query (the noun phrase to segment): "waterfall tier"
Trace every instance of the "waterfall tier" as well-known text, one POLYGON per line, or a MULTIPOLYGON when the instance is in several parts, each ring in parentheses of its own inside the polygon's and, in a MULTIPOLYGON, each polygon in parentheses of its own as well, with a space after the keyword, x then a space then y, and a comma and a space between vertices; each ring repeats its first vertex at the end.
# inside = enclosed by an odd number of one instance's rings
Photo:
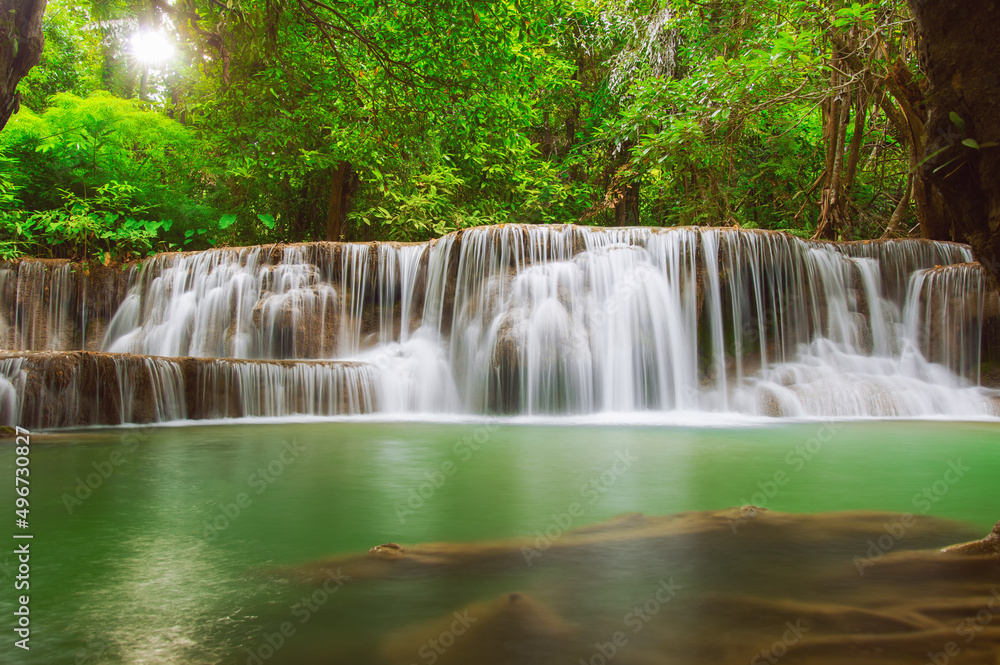
POLYGON ((422 413, 588 414, 598 412, 732 411, 769 416, 1000 416, 996 392, 980 386, 996 362, 998 302, 966 245, 915 240, 844 243, 810 242, 780 233, 718 228, 613 228, 506 225, 461 231, 427 243, 318 243, 225 249, 155 256, 99 289, 66 266, 27 262, 0 267, 1 314, 9 319, 7 348, 27 350, 94 349, 96 329, 104 330, 99 349, 112 355, 74 356, 81 377, 87 362, 110 368, 98 377, 125 391, 138 380, 137 395, 151 395, 128 408, 125 396, 101 418, 84 416, 85 408, 54 404, 58 390, 32 390, 22 375, 49 371, 41 359, 7 357, 0 371, 0 401, 10 415, 73 411, 65 417, 37 416, 46 425, 124 421, 303 413, 326 415, 367 412, 422 413), (122 379, 121 362, 149 379, 122 379))
POLYGON ((372 413, 379 409, 375 373, 366 364, 331 361, 244 361, 228 359, 176 358, 83 352, 25 352, 0 354, 0 391, 0 422, 15 422, 25 427, 42 428, 246 417, 278 417, 298 414, 330 416, 372 413))
POLYGON ((101 350, 107 326, 133 284, 138 271, 135 265, 120 267, 77 264, 62 260, 0 261, 0 350, 101 350))

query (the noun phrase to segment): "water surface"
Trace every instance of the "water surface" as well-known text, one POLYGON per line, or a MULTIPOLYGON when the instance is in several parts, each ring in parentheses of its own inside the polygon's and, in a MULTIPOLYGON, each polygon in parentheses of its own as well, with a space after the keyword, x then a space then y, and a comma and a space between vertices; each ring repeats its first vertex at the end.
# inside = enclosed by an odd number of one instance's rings
MULTIPOLYGON (((488 603, 510 591, 528 591, 578 626, 597 616, 623 617, 630 603, 655 591, 658 573, 681 580, 693 562, 678 560, 673 570, 639 570, 634 550, 602 555, 589 563, 594 579, 580 579, 579 569, 533 566, 500 575, 493 572, 325 586, 274 573, 321 558, 362 552, 383 543, 465 542, 555 534, 633 512, 659 516, 694 510, 718 510, 749 503, 775 510, 802 513, 873 510, 961 520, 971 534, 984 535, 1000 517, 999 424, 926 422, 799 423, 740 428, 628 427, 349 422, 220 425, 35 434, 32 455, 32 647, 30 658, 4 641, 4 662, 86 663, 289 662, 376 662, 387 636, 477 602, 488 603), (268 639, 287 621, 296 628, 268 658, 268 639)), ((729 575, 705 563, 697 581, 689 581, 687 602, 715 591, 711 581, 729 575)), ((14 458, 11 442, 0 446, 0 476, 12 479, 14 458)), ((10 618, 12 594, 0 594, 0 612, 10 618)), ((10 580, 14 557, 4 554, 0 574, 10 580)), ((415 650, 411 662, 430 662, 415 650)))

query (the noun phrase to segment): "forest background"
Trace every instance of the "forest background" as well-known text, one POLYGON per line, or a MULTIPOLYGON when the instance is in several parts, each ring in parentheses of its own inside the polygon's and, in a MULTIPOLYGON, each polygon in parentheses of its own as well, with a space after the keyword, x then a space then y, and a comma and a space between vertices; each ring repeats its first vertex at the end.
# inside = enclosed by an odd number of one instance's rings
POLYGON ((916 26, 906 1, 649 0, 444 2, 276 0, 49 0, 44 17, 45 48, 40 61, 20 83, 20 106, 0 133, 0 259, 24 255, 121 261, 158 251, 307 240, 422 240, 471 226, 515 222, 624 226, 726 225, 787 231, 803 237, 858 239, 915 234, 914 175, 932 157, 936 174, 962 166, 962 154, 996 147, 965 135, 965 119, 952 112, 950 144, 964 152, 925 155, 922 101, 928 88, 917 57, 916 26))

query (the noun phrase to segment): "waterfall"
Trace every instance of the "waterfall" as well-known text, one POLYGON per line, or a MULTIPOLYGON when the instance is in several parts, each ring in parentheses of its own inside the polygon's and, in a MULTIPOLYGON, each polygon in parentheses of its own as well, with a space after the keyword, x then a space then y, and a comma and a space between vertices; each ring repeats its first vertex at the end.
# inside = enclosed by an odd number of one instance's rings
POLYGON ((134 265, 108 267, 102 265, 84 266, 61 260, 25 260, 0 262, 0 350, 99 350, 107 323, 122 302, 124 295, 134 283, 137 272, 134 265))
POLYGON ((198 365, 193 381, 196 386, 196 395, 201 418, 248 417, 277 417, 295 414, 323 416, 369 413, 377 409, 377 398, 371 368, 364 365, 316 362, 276 363, 260 363, 214 360, 198 365))
POLYGON ((280 249, 255 247, 235 250, 216 250, 200 253, 159 255, 146 264, 143 274, 110 323, 104 345, 107 352, 176 357, 180 356, 276 359, 324 357, 332 352, 339 310, 337 290, 332 286, 323 254, 296 245, 280 249))
POLYGON ((19 395, 23 395, 25 379, 25 374, 23 370, 24 359, 19 357, 2 357, 0 361, 0 423, 20 424, 20 404, 19 395))
MULTIPOLYGON (((210 250, 153 257, 128 279, 102 337, 102 350, 123 366, 116 375, 115 418, 121 422, 243 416, 448 413, 541 415, 688 411, 741 413, 770 416, 915 417, 935 415, 962 417, 1000 415, 1000 392, 978 385, 987 322, 985 277, 965 245, 915 240, 838 243, 805 241, 782 233, 724 228, 599 228, 568 226, 505 225, 464 230, 426 243, 319 243, 210 250), (137 406, 127 394, 139 374, 150 397, 137 406)), ((27 350, 74 348, 59 340, 74 339, 74 310, 68 303, 69 272, 45 270, 46 311, 20 306, 15 282, 39 298, 38 270, 24 266, 0 271, 3 316, 20 316, 16 341, 3 340, 9 348, 27 350), (44 318, 43 327, 19 311, 44 318)), ((11 396, 31 391, 12 362, 0 366, 0 407, 11 411, 11 396)), ((26 354, 22 366, 37 367, 26 354)))
POLYGON ((371 413, 379 409, 378 376, 369 364, 332 361, 250 361, 227 359, 169 358, 120 354, 103 354, 72 352, 35 352, 0 358, 0 416, 6 421, 33 428, 179 421, 183 420, 252 417, 333 416, 371 413))
POLYGON ((980 354, 982 339, 982 324, 986 299, 985 274, 980 264, 966 263, 916 271, 911 277, 904 307, 906 336, 922 357, 945 366, 958 375, 971 382, 979 383, 980 354))
POLYGON ((899 417, 943 416, 968 417, 1000 414, 996 393, 970 386, 943 366, 930 363, 917 354, 892 357, 872 357, 858 354, 827 339, 818 339, 803 349, 799 361, 778 364, 766 369, 735 392, 734 403, 739 412, 766 416, 899 417))
POLYGON ((395 338, 404 343, 409 337, 413 328, 413 319, 416 308, 419 304, 417 289, 422 268, 427 249, 425 245, 402 245, 394 243, 378 244, 379 255, 378 262, 380 269, 377 274, 378 310, 380 315, 379 330, 379 342, 383 344, 391 343, 395 338))
POLYGON ((40 348, 63 349, 72 348, 74 342, 75 322, 72 309, 77 286, 72 264, 63 262, 22 261, 15 264, 0 265, 0 293, 5 294, 4 301, 8 306, 0 309, 0 337, 4 349, 25 349, 40 348))

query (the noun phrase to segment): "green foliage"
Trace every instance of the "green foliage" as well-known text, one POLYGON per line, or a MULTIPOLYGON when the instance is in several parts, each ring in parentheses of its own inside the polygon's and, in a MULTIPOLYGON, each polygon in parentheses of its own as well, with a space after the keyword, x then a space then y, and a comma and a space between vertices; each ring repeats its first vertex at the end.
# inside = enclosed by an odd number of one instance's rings
POLYGON ((144 207, 135 203, 138 188, 113 181, 96 189, 90 197, 82 198, 67 190, 61 190, 62 204, 58 209, 31 212, 9 211, 0 214, 0 245, 6 258, 12 258, 23 254, 81 259, 102 258, 107 254, 119 258, 129 258, 153 252, 160 229, 169 230, 171 222, 143 220, 144 207))
POLYGON ((18 223, 23 215, 20 211, 20 202, 17 196, 17 187, 0 172, 0 228, 4 229, 0 231, 0 260, 7 260, 19 257, 24 253, 16 241, 7 237, 9 235, 6 231, 7 227, 18 223))
POLYGON ((383 193, 370 208, 352 214, 352 220, 358 223, 377 227, 382 235, 391 240, 422 240, 442 235, 464 227, 493 223, 493 219, 472 206, 463 206, 463 200, 468 189, 466 183, 458 174, 457 169, 438 163, 429 173, 418 174, 405 183, 395 174, 379 174, 383 193))
POLYGON ((198 158, 194 138, 190 130, 162 115, 151 111, 135 100, 123 100, 102 91, 85 98, 78 97, 70 93, 58 93, 51 98, 51 104, 40 116, 24 111, 13 118, 8 129, 0 135, 0 148, 4 155, 22 163, 23 195, 26 203, 40 207, 54 202, 55 192, 60 186, 83 196, 112 180, 130 183, 141 189, 149 207, 164 206, 178 195, 178 188, 185 189, 184 182, 197 168, 198 158), (31 178, 24 172, 30 167, 31 178))
POLYGON ((101 35, 88 27, 90 17, 85 7, 74 0, 48 0, 44 18, 45 47, 40 64, 31 69, 19 86, 22 97, 21 103, 34 111, 42 111, 52 95, 65 92, 85 96, 97 90, 101 83, 101 35))
MULTIPOLYGON (((504 0, 497 2, 384 3, 377 0, 330 4, 313 0, 184 0, 173 3, 49 0, 46 54, 23 85, 25 105, 0 135, 3 252, 140 254, 154 249, 323 239, 330 221, 348 240, 419 240, 475 225, 510 222, 616 224, 735 224, 811 235, 817 225, 824 174, 830 170, 830 101, 853 87, 873 91, 850 103, 867 114, 858 162, 844 193, 857 223, 839 234, 879 235, 903 191, 910 164, 909 133, 900 131, 884 87, 905 66, 916 67, 903 0, 836 2, 827 0, 703 2, 692 0, 504 0), (164 31, 178 47, 171 64, 154 69, 129 53, 130 38, 139 29, 164 31), (837 81, 837 41, 849 40, 867 68, 847 84, 837 81), (339 201, 348 213, 342 218, 329 208, 339 201)), ((956 153, 994 147, 974 142, 957 122, 956 153)), ((853 141, 851 121, 838 136, 853 141)))
MULTIPOLYGON (((179 106, 220 158, 209 176, 223 184, 216 207, 232 210, 242 220, 253 220, 263 210, 276 212, 276 226, 263 225, 268 240, 290 240, 324 237, 333 174, 341 163, 348 162, 361 190, 352 193, 351 235, 382 233, 398 238, 424 236, 428 227, 449 228, 458 222, 429 222, 443 214, 438 196, 427 197, 421 182, 435 182, 447 171, 463 182, 456 195, 482 198, 483 208, 495 212, 524 210, 537 219, 553 216, 560 183, 559 170, 546 166, 528 133, 541 117, 539 91, 563 86, 569 71, 567 63, 546 47, 544 37, 551 15, 552 5, 450 2, 433 6, 361 2, 340 16, 319 5, 268 13, 269 3, 245 0, 198 20, 199 30, 213 26, 233 31, 228 85, 213 61, 179 106), (401 205, 398 196, 405 196, 405 209, 386 216, 377 213, 401 205), (399 229, 387 230, 393 219, 403 224, 399 229), (334 43, 329 41, 331 33, 343 35, 334 43)), ((457 209, 444 215, 450 219, 481 218, 479 206, 456 200, 457 209)), ((248 243, 261 238, 257 229, 243 221, 235 231, 234 240, 248 243)), ((581 210, 565 209, 559 218, 568 221, 581 210)))
MULTIPOLYGON (((22 211, 33 211, 24 218, 33 220, 19 236, 22 247, 34 247, 43 240, 65 236, 65 240, 48 250, 79 255, 92 237, 104 244, 122 242, 121 250, 112 253, 133 253, 150 249, 149 220, 138 227, 135 218, 176 220, 178 234, 189 228, 210 228, 218 213, 204 201, 208 188, 202 177, 203 163, 201 147, 191 130, 134 100, 125 100, 101 91, 83 99, 67 92, 51 96, 51 105, 40 115, 23 108, 0 134, 0 156, 7 165, 9 181, 22 211)), ((166 234, 163 240, 181 242, 180 236, 167 234, 170 225, 154 227, 166 234)))
MULTIPOLYGON (((674 33, 673 69, 669 75, 637 65, 620 91, 618 111, 606 119, 597 133, 607 142, 628 150, 627 182, 643 188, 642 224, 727 224, 785 230, 808 236, 814 231, 819 208, 813 184, 826 172, 830 137, 825 133, 823 101, 845 92, 831 92, 830 30, 849 28, 875 46, 866 76, 887 76, 894 46, 885 43, 899 27, 894 18, 899 8, 892 0, 844 5, 810 2, 784 3, 768 0, 750 5, 743 3, 716 4, 709 11, 703 3, 675 1, 667 25, 674 33)), ((870 158, 859 160, 858 178, 847 185, 852 191, 860 219, 874 224, 890 215, 894 202, 879 196, 878 188, 901 188, 906 179, 907 152, 894 139, 889 143, 869 128, 887 125, 874 96, 863 99, 869 119, 859 147, 870 158)), ((856 229, 860 236, 882 233, 877 227, 856 229)), ((652 22, 664 9, 654 6, 647 17, 652 22)), ((853 130, 846 128, 844 142, 851 142, 853 130)))

